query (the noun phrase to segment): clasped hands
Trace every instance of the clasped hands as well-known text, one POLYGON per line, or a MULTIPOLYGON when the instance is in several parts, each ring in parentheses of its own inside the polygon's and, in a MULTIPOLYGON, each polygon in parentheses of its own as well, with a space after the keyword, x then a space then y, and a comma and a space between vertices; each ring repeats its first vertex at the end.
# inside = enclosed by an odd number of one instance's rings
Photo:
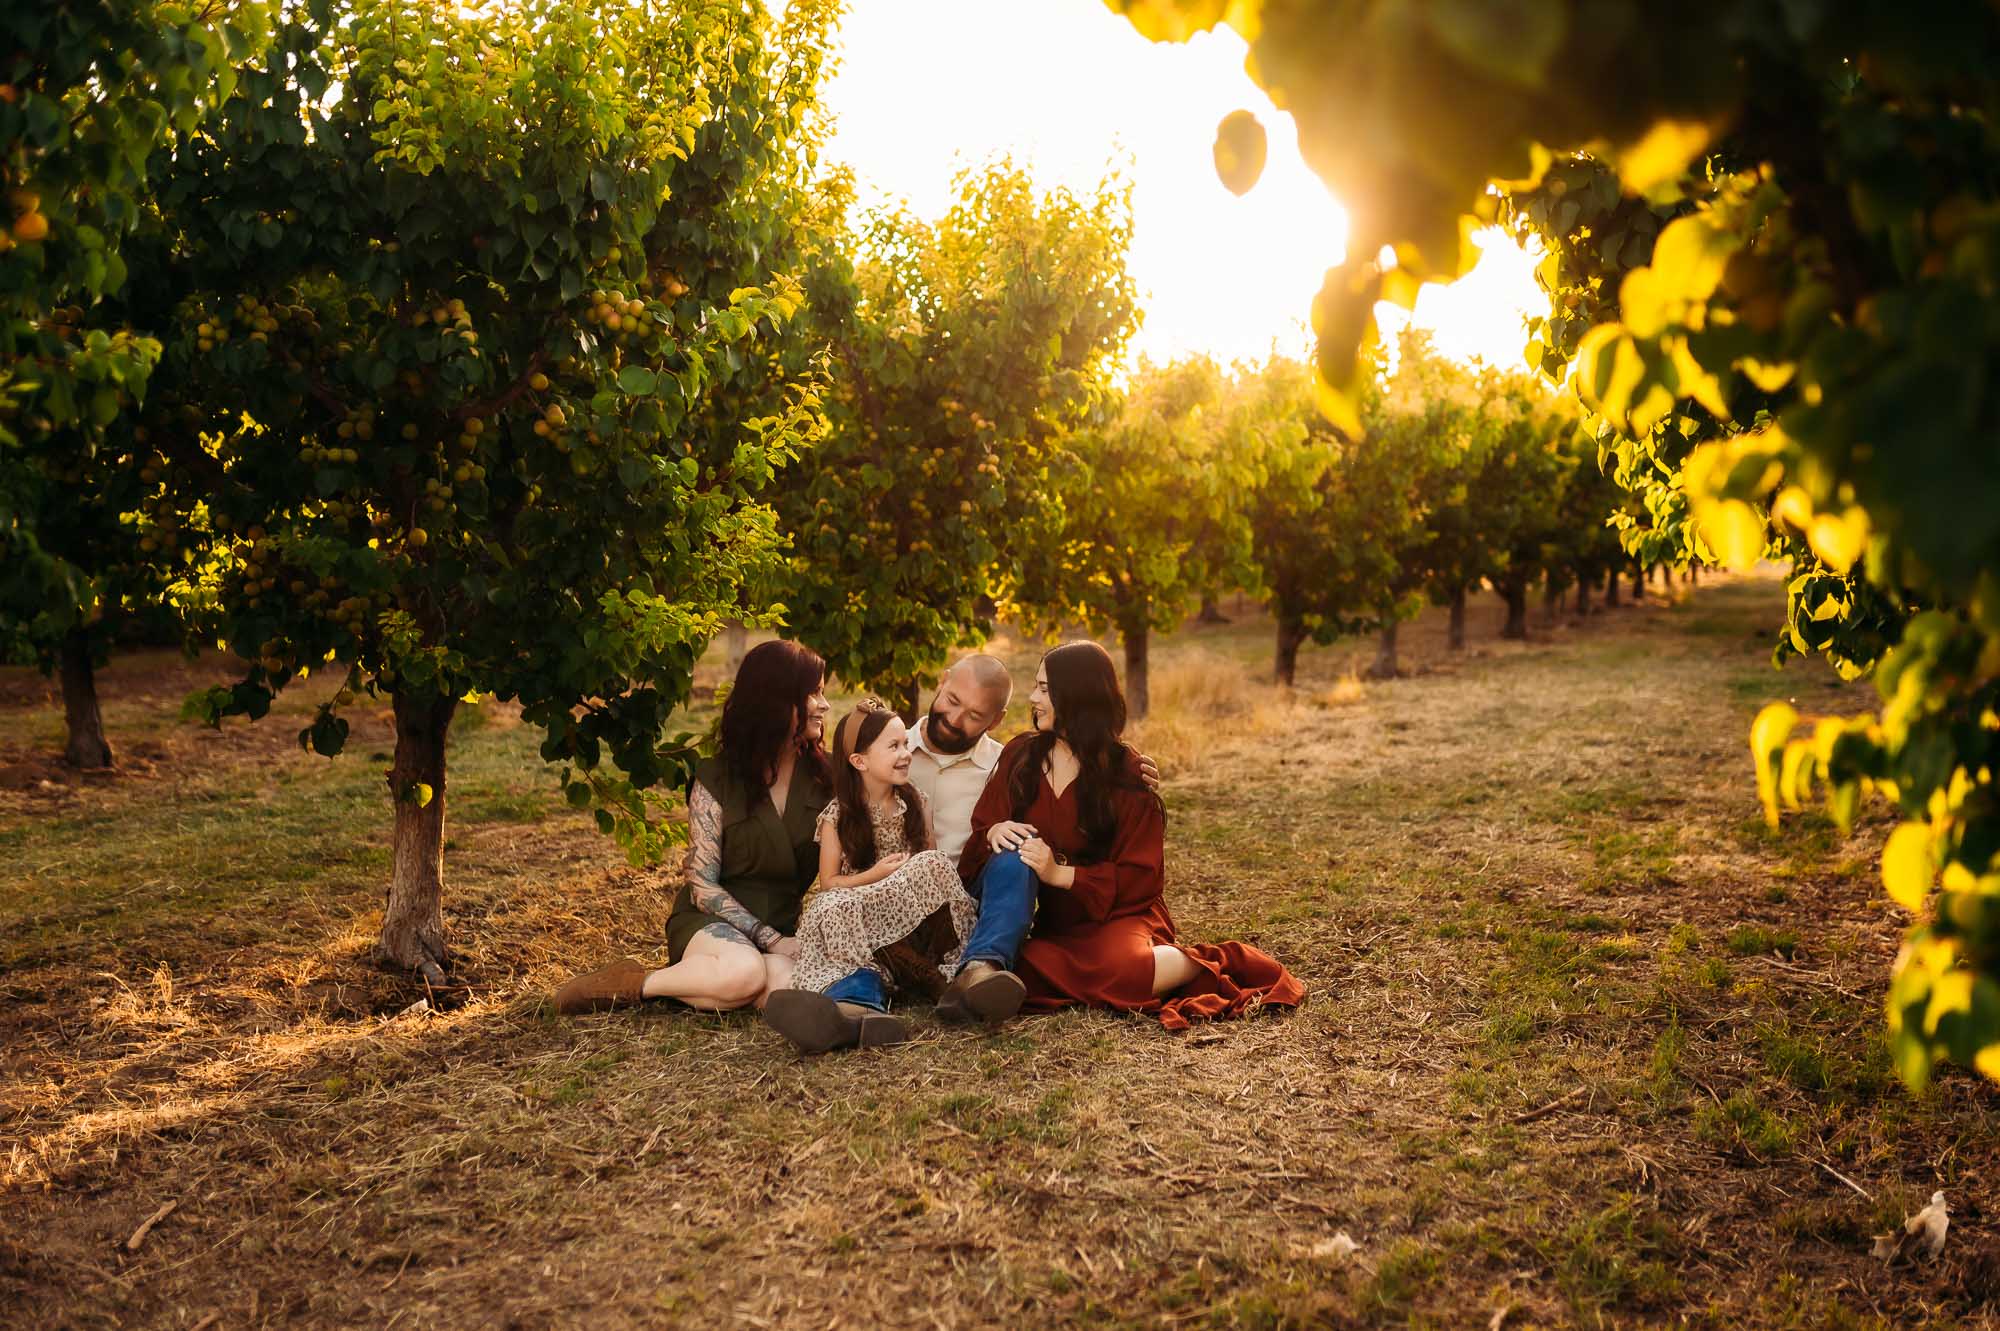
POLYGON ((1044 883, 1056 885, 1061 870, 1067 867, 1060 864, 1053 849, 1038 834, 1038 830, 1031 824, 1005 820, 988 829, 989 847, 996 852, 1015 850, 1025 865, 1044 883))

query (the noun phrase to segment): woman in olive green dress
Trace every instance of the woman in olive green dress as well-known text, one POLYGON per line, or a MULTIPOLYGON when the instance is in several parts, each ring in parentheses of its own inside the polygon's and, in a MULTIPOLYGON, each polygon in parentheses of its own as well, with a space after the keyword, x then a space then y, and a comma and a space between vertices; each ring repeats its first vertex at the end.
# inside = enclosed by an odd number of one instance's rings
POLYGON ((797 644, 773 640, 747 652, 723 708, 718 755, 700 763, 688 798, 690 841, 680 885, 668 923, 669 965, 654 970, 629 957, 567 983, 555 994, 558 1011, 572 1013, 629 1005, 647 998, 673 998, 694 1007, 720 1011, 760 1003, 768 992, 788 986, 798 946, 793 936, 803 899, 817 872, 816 821, 831 797, 830 774, 823 747, 826 712, 823 659, 797 644))

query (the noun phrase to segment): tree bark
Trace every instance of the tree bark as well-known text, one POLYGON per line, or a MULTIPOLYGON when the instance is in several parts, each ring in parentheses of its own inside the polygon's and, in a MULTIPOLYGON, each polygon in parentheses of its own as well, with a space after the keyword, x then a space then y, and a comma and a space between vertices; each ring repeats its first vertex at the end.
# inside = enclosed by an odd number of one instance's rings
POLYGON ((1606 576, 1604 590, 1604 604, 1607 609, 1620 607, 1621 601, 1621 582, 1618 571, 1614 566, 1606 576))
POLYGON ((1298 650, 1307 637, 1303 630, 1280 620, 1277 627, 1275 667, 1274 674, 1276 683, 1285 687, 1294 686, 1298 650))
POLYGON ((1372 679, 1394 679, 1398 673, 1398 655, 1397 646, 1399 623, 1393 620, 1380 631, 1377 655, 1365 674, 1372 679))
POLYGON ((1196 619, 1198 623, 1214 625, 1229 623, 1229 619, 1223 615, 1214 597, 1205 595, 1202 599, 1196 619))
POLYGON ((1501 589, 1508 608, 1508 616, 1501 635, 1504 639, 1524 640, 1528 637, 1527 626, 1527 589, 1524 581, 1506 584, 1501 589))
POLYGON ((1590 597, 1595 574, 1579 576, 1576 583, 1577 592, 1575 612, 1581 618, 1590 614, 1590 597))
POLYGON ((1692 587, 1698 584, 1698 570, 1699 566, 1697 563, 1691 562, 1686 572, 1686 582, 1688 586, 1692 587))
POLYGON ((1563 592, 1552 576, 1545 576, 1544 589, 1543 618, 1545 627, 1554 627, 1558 621, 1564 597, 1563 592))
POLYGON ((741 621, 731 621, 724 628, 724 641, 727 654, 727 669, 732 679, 748 651, 748 629, 741 621))
POLYGON ((1644 600, 1646 588, 1646 574, 1643 566, 1635 565, 1631 577, 1631 598, 1635 605, 1644 600))
POLYGON ((443 861, 446 791, 446 741, 449 724, 458 702, 452 698, 415 698, 398 691, 393 699, 397 746, 388 781, 395 807, 392 874, 380 939, 380 957, 389 964, 422 974, 431 985, 443 985, 448 958, 442 914, 443 861), (431 798, 420 806, 416 785, 430 786, 431 798))
POLYGON ((1448 649, 1454 651, 1464 651, 1466 639, 1466 614, 1467 592, 1466 587, 1460 586, 1454 590, 1449 605, 1448 630, 1448 649))
POLYGON ((60 683, 66 712, 67 740, 64 758, 69 765, 81 768, 100 768, 113 766, 113 754, 104 735, 101 713, 96 692, 87 632, 82 629, 72 629, 64 636, 60 651, 60 683))
POLYGON ((1135 628, 1121 628, 1125 659, 1125 689, 1128 718, 1135 720, 1143 719, 1149 710, 1149 628, 1143 624, 1135 628))

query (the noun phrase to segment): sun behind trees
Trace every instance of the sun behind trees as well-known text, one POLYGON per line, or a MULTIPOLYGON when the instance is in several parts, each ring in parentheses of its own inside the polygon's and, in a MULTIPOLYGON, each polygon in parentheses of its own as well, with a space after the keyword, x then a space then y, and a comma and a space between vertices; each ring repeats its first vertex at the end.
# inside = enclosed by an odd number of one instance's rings
POLYGON ((1834 820, 1848 826, 1864 794, 1881 793, 1904 817, 1883 855, 1884 886, 1914 918, 1887 1004, 1901 1072, 1915 1086, 1945 1057, 2000 1077, 2000 661, 2000 475, 1990 463, 2000 407, 1989 387, 2000 368, 2000 205, 1991 128, 2000 109, 2000 12, 1971 0, 1900 10, 1849 0, 1810 5, 1711 3, 1604 13, 1577 2, 1508 7, 1266 5, 1256 0, 1110 0, 1148 37, 1178 40, 1227 20, 1250 41, 1252 73, 1297 120, 1302 153, 1351 210, 1350 259, 1329 273, 1314 311, 1325 403, 1336 419, 1356 424, 1355 389, 1378 295, 1409 302, 1419 282, 1465 271, 1472 228, 1505 215, 1550 247, 1541 278, 1553 304, 1528 353, 1536 369, 1572 374, 1593 434, 1646 502, 1628 530, 1628 547, 1744 567, 1769 554, 1795 564, 1781 653, 1821 652, 1848 676, 1874 673, 1881 713, 1820 719, 1810 739, 1788 739, 1800 718, 1782 705, 1762 715, 1750 738, 1769 819, 1800 806, 1824 782, 1834 820))
MULTIPOLYGON (((9 363, 25 448, 6 451, 0 632, 79 683, 123 607, 152 606, 172 632, 240 656, 243 677, 191 697, 187 714, 208 724, 267 715, 276 693, 315 669, 344 675, 298 739, 329 758, 346 747, 349 708, 386 703, 395 720, 393 861, 380 952, 436 981, 448 963, 441 903, 449 723, 467 698, 517 699, 566 791, 637 862, 657 862, 676 832, 653 795, 681 784, 701 740, 676 728, 700 654, 726 621, 779 629, 824 653, 845 685, 879 689, 914 711, 921 681, 1004 612, 1045 628, 1080 619, 1121 636, 1136 711, 1145 709, 1149 644, 1206 598, 1231 589, 1269 596, 1279 625, 1274 675, 1290 684, 1302 644, 1387 626, 1454 588, 1565 569, 1571 542, 1601 537, 1600 518, 1570 512, 1576 531, 1547 531, 1577 459, 1551 442, 1568 424, 1524 382, 1447 365, 1413 338, 1392 382, 1370 380, 1366 430, 1330 427, 1310 368, 1288 360, 1231 376, 1202 361, 1148 370, 1120 390, 1115 363, 1137 322, 1126 186, 1047 191, 1006 160, 961 173, 949 213, 932 223, 892 208, 855 219, 845 176, 820 170, 819 84, 833 7, 705 3, 582 10, 545 0, 490 15, 384 1, 353 9, 312 2, 200 37, 214 76, 128 144, 148 199, 122 238, 22 193, 13 206, 45 219, 8 259, 42 264, 33 347, 9 363), (26 378, 65 354, 71 377, 26 378), (1445 555, 1453 530, 1480 553, 1445 555)), ((93 107, 103 42, 140 41, 113 24, 67 70, 69 101, 93 107)))

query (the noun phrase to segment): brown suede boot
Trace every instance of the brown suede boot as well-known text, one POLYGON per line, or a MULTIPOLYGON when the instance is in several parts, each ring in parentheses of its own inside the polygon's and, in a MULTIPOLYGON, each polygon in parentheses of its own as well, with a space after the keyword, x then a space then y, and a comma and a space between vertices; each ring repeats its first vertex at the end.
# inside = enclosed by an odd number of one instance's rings
POLYGON ((1005 1021, 1018 1013, 1025 998, 1025 985, 1017 975, 985 962, 975 961, 966 965, 946 988, 936 1007, 937 1017, 946 1022, 995 1024, 1005 1021))
POLYGON ((591 973, 571 979, 558 988, 553 999, 558 1014, 571 1015, 637 1005, 643 1001, 643 983, 651 968, 628 956, 591 973))
POLYGON ((770 993, 761 1012, 766 1023, 793 1043, 802 1053, 817 1053, 846 1048, 880 1048, 902 1043, 907 1039, 907 1030, 901 1020, 882 1013, 838 1003, 817 992, 787 989, 770 993))

